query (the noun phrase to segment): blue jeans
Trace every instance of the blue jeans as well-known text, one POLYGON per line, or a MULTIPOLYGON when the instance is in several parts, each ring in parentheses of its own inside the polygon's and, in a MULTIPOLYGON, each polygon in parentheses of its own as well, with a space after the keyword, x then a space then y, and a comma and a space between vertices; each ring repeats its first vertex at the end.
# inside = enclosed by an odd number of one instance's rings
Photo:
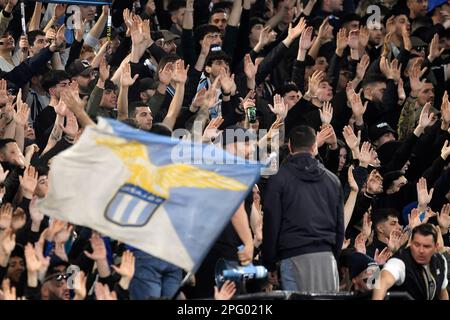
POLYGON ((286 291, 298 291, 298 289, 294 274, 294 268, 290 258, 281 261, 280 269, 281 283, 282 289, 286 291))
POLYGON ((163 297, 172 298, 177 291, 182 281, 182 269, 175 266, 150 255, 139 250, 133 252, 135 256, 135 273, 129 288, 131 300, 141 300, 151 298, 158 298, 163 297))

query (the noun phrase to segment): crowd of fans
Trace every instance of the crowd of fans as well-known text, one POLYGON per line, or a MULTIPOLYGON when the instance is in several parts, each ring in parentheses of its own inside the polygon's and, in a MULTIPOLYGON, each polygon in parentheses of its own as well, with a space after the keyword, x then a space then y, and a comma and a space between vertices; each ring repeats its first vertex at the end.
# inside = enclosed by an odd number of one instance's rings
POLYGON ((390 289, 406 292, 415 299, 447 299, 450 253, 450 104, 448 94, 450 74, 450 1, 426 0, 236 0, 159 0, 114 1, 112 6, 71 5, 25 1, 25 31, 18 0, 0 0, 0 283, 0 300, 28 299, 101 300, 163 298, 205 298, 230 299, 236 294, 285 290, 322 293, 349 291, 367 298, 382 299, 390 289), (37 201, 48 194, 52 158, 75 144, 86 126, 96 124, 98 116, 116 119, 145 132, 168 136, 181 127, 206 144, 216 143, 227 128, 255 133, 264 130, 268 133, 258 140, 228 141, 218 146, 246 159, 259 150, 269 150, 257 159, 262 161, 270 151, 278 154, 279 172, 271 176, 262 176, 213 245, 195 275, 188 277, 182 269, 92 230, 50 218, 38 210, 37 201), (222 258, 239 263, 264 265, 269 271, 269 279, 242 283, 227 282, 219 288, 214 281, 216 263, 222 258), (112 16, 112 26, 108 27, 108 16, 112 16))

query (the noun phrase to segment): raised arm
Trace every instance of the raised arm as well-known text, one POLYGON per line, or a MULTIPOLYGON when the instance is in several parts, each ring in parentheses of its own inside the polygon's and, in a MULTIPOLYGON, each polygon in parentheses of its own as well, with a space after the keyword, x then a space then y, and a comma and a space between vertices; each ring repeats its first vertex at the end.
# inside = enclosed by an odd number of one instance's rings
POLYGON ((37 1, 36 0, 34 11, 28 27, 28 31, 31 31, 40 30, 41 15, 42 7, 42 3, 37 1))
POLYGON ((183 101, 185 86, 187 79, 187 73, 189 65, 185 70, 184 61, 180 59, 175 64, 175 69, 172 76, 172 80, 176 83, 175 90, 175 94, 173 97, 167 114, 163 121, 164 124, 168 126, 172 130, 173 130, 177 118, 181 109, 183 101))
POLYGON ((125 65, 123 70, 120 82, 120 88, 118 100, 118 112, 117 116, 118 120, 126 120, 128 117, 128 95, 129 87, 133 85, 139 76, 137 73, 132 79, 131 74, 131 67, 129 63, 125 65))
POLYGON ((109 6, 105 4, 102 8, 102 13, 101 15, 93 27, 88 34, 88 35, 85 40, 86 44, 92 47, 96 46, 101 35, 105 28, 107 22, 108 16, 109 6))
POLYGON ((392 274, 388 271, 386 270, 382 270, 381 273, 378 285, 374 288, 372 296, 372 300, 384 300, 385 297, 389 289, 395 284, 396 280, 392 274))

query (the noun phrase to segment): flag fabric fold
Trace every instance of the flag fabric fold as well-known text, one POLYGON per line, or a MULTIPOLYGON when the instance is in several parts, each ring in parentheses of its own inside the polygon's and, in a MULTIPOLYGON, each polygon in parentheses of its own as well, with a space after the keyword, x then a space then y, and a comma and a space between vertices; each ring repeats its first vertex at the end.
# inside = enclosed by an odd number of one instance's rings
POLYGON ((210 248, 258 178, 261 168, 259 164, 239 163, 239 159, 221 149, 209 147, 205 145, 181 141, 140 131, 114 120, 100 119, 98 126, 88 127, 74 146, 56 156, 52 161, 49 179, 49 195, 38 204, 42 213, 52 217, 90 228, 180 267, 189 272, 195 272, 210 248), (218 164, 218 159, 224 160, 225 164, 218 164))

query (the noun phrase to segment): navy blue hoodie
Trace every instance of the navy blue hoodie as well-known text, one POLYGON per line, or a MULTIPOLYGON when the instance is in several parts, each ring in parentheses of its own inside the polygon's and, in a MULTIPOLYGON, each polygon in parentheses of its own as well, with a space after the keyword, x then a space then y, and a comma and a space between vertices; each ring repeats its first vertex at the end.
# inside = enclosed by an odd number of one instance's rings
POLYGON ((278 261, 303 254, 321 252, 333 252, 336 258, 341 250, 344 237, 343 193, 339 179, 309 154, 302 153, 290 156, 280 168, 278 173, 270 178, 267 185, 264 200, 263 237, 262 253, 265 264, 270 270, 274 270, 274 264, 278 261))

